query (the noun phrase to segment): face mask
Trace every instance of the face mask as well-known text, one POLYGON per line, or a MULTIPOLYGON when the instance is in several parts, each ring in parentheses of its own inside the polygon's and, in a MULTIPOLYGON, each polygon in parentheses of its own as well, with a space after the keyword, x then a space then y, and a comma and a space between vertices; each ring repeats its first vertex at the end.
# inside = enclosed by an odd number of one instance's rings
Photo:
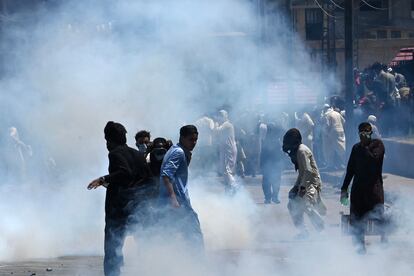
POLYGON ((136 144, 139 151, 142 152, 146 152, 147 148, 147 145, 145 144, 136 144))
POLYGON ((159 162, 162 161, 164 156, 165 156, 166 152, 167 152, 165 148, 155 148, 151 153, 151 154, 155 160, 159 162))
POLYGON ((362 137, 366 139, 371 139, 372 133, 372 131, 363 131, 359 132, 360 137, 362 137))

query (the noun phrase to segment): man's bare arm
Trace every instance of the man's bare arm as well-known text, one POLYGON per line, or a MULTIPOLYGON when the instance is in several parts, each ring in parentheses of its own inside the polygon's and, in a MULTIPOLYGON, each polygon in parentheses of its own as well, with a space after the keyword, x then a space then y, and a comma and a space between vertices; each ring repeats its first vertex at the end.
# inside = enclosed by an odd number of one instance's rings
POLYGON ((176 208, 180 207, 180 205, 177 200, 174 190, 173 185, 170 180, 167 176, 163 176, 162 178, 165 186, 169 195, 172 207, 176 208))

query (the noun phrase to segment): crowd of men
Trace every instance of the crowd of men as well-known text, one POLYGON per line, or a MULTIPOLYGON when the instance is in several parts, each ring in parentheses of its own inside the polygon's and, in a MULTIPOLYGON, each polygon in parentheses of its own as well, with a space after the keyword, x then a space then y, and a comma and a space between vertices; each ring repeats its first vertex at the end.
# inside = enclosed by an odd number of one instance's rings
MULTIPOLYGON (((322 182, 319 171, 341 171, 345 174, 340 200, 345 203, 351 193, 350 222, 354 227, 355 240, 360 252, 365 252, 364 229, 367 220, 379 220, 383 212, 382 162, 385 150, 381 140, 384 124, 377 124, 376 113, 365 113, 358 131, 361 141, 355 145, 347 162, 346 150, 345 113, 339 97, 333 97, 320 107, 291 113, 264 114, 252 112, 229 112, 223 109, 202 116, 180 129, 180 139, 176 145, 166 137, 152 138, 149 130, 139 130, 135 136, 135 150, 126 144, 126 129, 122 124, 109 121, 104 130, 109 156, 109 174, 98 178, 90 183, 88 189, 106 186, 105 217, 105 254, 104 265, 105 275, 119 275, 123 260, 122 248, 126 235, 135 233, 140 229, 150 229, 154 232, 169 228, 167 239, 174 233, 183 238, 196 252, 202 252, 204 245, 200 223, 190 201, 187 187, 189 162, 194 175, 209 177, 219 177, 228 196, 237 194, 246 176, 261 176, 264 204, 279 204, 286 199, 279 198, 279 193, 283 171, 293 169, 298 172, 298 177, 289 193, 287 205, 293 223, 298 229, 297 238, 305 238, 310 234, 304 222, 305 213, 317 231, 323 231, 326 209, 321 197, 322 182), (352 187, 349 191, 352 178, 354 179, 352 187)), ((11 127, 0 143, 6 150, 2 150, 0 166, 7 182, 8 177, 14 181, 25 181, 33 154, 32 147, 22 140, 16 127, 11 127)), ((57 165, 52 160, 43 165, 53 171, 57 165)), ((385 231, 381 238, 386 241, 385 231)))
MULTIPOLYGON (((280 203, 279 193, 282 171, 293 167, 299 176, 289 192, 287 206, 293 223, 298 230, 297 239, 306 239, 309 233, 304 221, 305 213, 317 232, 323 230, 326 208, 321 197, 322 183, 318 164, 325 164, 324 170, 334 169, 346 172, 340 200, 344 205, 348 198, 351 180, 354 179, 351 191, 350 223, 354 230, 354 239, 360 253, 365 253, 365 244, 364 237, 367 220, 381 220, 384 200, 382 182, 382 164, 385 151, 376 126, 372 123, 364 122, 358 128, 360 142, 354 146, 346 168, 344 119, 344 113, 337 108, 326 104, 321 110, 317 119, 306 112, 295 113, 290 122, 288 114, 282 113, 277 117, 258 115, 253 127, 248 131, 248 121, 241 117, 233 124, 226 110, 220 110, 213 116, 204 115, 192 125, 183 126, 180 130, 180 140, 175 146, 170 140, 160 137, 151 140, 150 131, 142 130, 135 135, 136 149, 129 147, 126 142, 126 129, 121 123, 108 122, 104 129, 109 161, 109 174, 95 179, 88 185, 88 189, 93 189, 103 186, 107 189, 105 207, 105 252, 104 265, 105 275, 120 275, 120 269, 123 263, 122 248, 126 235, 135 233, 139 229, 149 229, 168 240, 175 238, 175 234, 182 238, 196 254, 202 254, 204 243, 199 219, 191 204, 187 186, 188 178, 188 168, 191 162, 193 171, 202 176, 221 176, 225 193, 231 197, 238 193, 243 179, 247 173, 255 178, 257 174, 263 174, 262 185, 265 204, 280 203), (289 158, 293 166, 289 165, 289 158)), ((382 240, 386 241, 385 232, 382 240)))
POLYGON ((399 68, 392 68, 377 62, 361 71, 354 69, 356 92, 355 99, 355 116, 359 121, 370 115, 376 116, 379 120, 379 124, 384 135, 388 136, 395 135, 405 135, 409 134, 413 126, 414 122, 412 115, 414 107, 414 100, 411 88, 413 84, 411 79, 406 77, 401 73, 399 68))

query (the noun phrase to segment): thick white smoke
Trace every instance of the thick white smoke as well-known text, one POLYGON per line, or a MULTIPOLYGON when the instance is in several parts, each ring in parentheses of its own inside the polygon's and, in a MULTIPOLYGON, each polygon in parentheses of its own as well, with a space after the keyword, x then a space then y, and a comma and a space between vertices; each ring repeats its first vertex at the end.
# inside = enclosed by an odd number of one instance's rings
MULTIPOLYGON (((51 9, 42 9, 36 14, 24 13, 25 18, 21 24, 11 23, 3 30, 6 41, 2 50, 7 52, 1 86, 1 136, 7 136, 7 128, 15 124, 21 132, 21 140, 33 146, 33 157, 27 161, 35 164, 23 180, 16 180, 0 187, 0 260, 10 260, 78 254, 102 254, 103 244, 104 190, 86 191, 86 185, 90 180, 106 173, 107 162, 103 128, 107 120, 122 122, 128 130, 129 145, 133 145, 133 136, 138 129, 150 129, 153 137, 162 136, 177 140, 178 129, 182 124, 192 122, 204 112, 210 112, 225 104, 230 104, 234 115, 247 108, 255 109, 258 97, 265 97, 268 84, 282 78, 293 82, 300 79, 312 89, 324 93, 325 86, 312 70, 312 63, 298 41, 288 42, 286 26, 274 27, 275 41, 271 44, 261 43, 257 12, 252 2, 239 0, 211 1, 181 0, 177 1, 67 1, 51 9), (55 177, 48 177, 43 165, 51 156, 56 161, 55 177)), ((137 240, 138 250, 128 242, 126 250, 133 273, 138 271, 145 275, 164 275, 168 273, 184 275, 304 275, 348 275, 349 270, 356 272, 365 265, 380 275, 387 275, 374 257, 355 257, 349 243, 334 235, 322 238, 327 242, 299 244, 291 241, 292 227, 289 220, 276 218, 272 221, 262 221, 272 212, 287 208, 282 204, 269 210, 256 206, 248 194, 243 192, 231 199, 221 195, 222 191, 202 179, 192 182, 193 205, 199 214, 206 240, 209 258, 207 264, 176 250, 173 245, 148 244, 137 240), (135 256, 144 265, 133 268, 135 256), (266 244, 262 241, 274 236, 274 243, 266 244), (175 264, 170 272, 162 264, 175 264), (331 266, 325 263, 341 263, 331 266)), ((398 275, 405 275, 407 265, 401 265, 398 275)), ((1 146, 6 146, 6 139, 0 140, 1 146)), ((385 266, 388 255, 382 254, 385 266)))

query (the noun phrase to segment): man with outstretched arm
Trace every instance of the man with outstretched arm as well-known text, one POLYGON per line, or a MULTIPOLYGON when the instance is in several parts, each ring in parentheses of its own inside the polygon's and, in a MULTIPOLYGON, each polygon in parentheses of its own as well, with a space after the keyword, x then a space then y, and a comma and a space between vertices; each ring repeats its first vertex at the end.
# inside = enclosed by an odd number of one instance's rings
POLYGON ((122 124, 110 121, 105 126, 104 131, 107 148, 109 152, 108 156, 109 160, 109 174, 101 177, 94 180, 88 185, 88 189, 95 189, 101 186, 106 187, 105 211, 104 270, 105 276, 116 276, 120 275, 120 269, 123 263, 122 248, 127 234, 136 230, 137 225, 142 226, 147 217, 147 211, 145 207, 148 187, 151 183, 151 172, 146 162, 144 155, 136 150, 127 146, 126 141, 126 129, 122 124))

